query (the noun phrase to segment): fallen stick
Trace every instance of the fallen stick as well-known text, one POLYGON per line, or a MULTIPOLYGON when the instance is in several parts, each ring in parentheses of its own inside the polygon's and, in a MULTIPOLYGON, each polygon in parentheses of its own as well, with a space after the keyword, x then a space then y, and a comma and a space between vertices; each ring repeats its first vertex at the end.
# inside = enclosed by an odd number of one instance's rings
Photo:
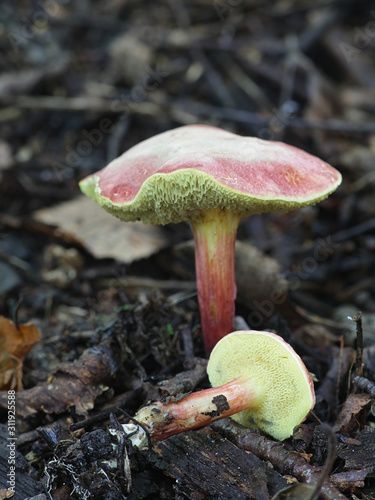
MULTIPOLYGON (((321 473, 320 469, 309 464, 297 453, 293 451, 288 451, 282 443, 272 441, 256 432, 252 432, 229 419, 226 419, 210 424, 213 429, 225 435, 225 437, 242 449, 253 453, 261 459, 270 461, 275 468, 283 475, 291 475, 297 478, 301 482, 315 484, 319 479, 321 473)), ((326 480, 321 489, 320 498, 323 500, 348 500, 348 498, 332 485, 330 481, 326 480)))

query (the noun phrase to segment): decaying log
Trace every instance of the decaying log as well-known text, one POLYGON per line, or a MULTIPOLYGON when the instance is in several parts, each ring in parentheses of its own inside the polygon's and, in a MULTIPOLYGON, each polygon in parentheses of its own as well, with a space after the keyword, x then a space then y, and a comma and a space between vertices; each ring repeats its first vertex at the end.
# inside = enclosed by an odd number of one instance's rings
POLYGON ((157 469, 161 470, 176 481, 174 487, 180 498, 209 499, 227 500, 231 499, 240 500, 269 500, 274 493, 285 486, 285 480, 265 463, 250 452, 245 452, 232 443, 210 429, 206 428, 196 432, 190 432, 175 436, 154 446, 153 451, 149 459, 157 469))

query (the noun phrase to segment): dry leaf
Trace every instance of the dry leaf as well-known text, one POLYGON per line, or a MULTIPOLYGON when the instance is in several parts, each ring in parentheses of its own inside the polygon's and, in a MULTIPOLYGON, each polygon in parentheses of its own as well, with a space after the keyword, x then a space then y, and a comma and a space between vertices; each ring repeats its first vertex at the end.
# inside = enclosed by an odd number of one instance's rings
POLYGON ((339 432, 345 435, 351 435, 360 426, 363 419, 363 412, 370 406, 371 400, 371 395, 367 394, 350 394, 347 398, 334 426, 334 431, 339 432))
POLYGON ((59 227, 63 231, 69 234, 97 258, 113 258, 129 264, 135 260, 148 257, 169 244, 160 227, 151 225, 146 225, 140 222, 130 222, 124 223, 106 212, 91 200, 84 196, 80 196, 73 200, 49 208, 40 210, 34 213, 34 220, 59 227))
POLYGON ((0 489, 0 500, 5 500, 14 496, 14 492, 11 490, 4 489, 0 489))
POLYGON ((31 324, 26 324, 17 326, 10 320, 0 315, 0 390, 16 389, 18 391, 22 389, 22 368, 24 358, 34 345, 40 340, 41 336, 40 332, 36 326, 31 324))

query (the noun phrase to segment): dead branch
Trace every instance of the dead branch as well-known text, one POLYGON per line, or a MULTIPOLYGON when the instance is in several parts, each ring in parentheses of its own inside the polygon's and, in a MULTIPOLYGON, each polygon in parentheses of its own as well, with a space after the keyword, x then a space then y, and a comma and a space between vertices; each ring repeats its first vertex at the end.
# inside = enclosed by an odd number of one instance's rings
MULTIPOLYGON (((241 426, 230 419, 226 419, 212 424, 212 428, 222 433, 235 444, 244 450, 252 452, 261 459, 270 461, 277 470, 282 474, 288 474, 296 477, 299 481, 313 484, 317 482, 321 473, 321 469, 308 464, 298 453, 292 451, 288 451, 282 443, 272 441, 264 437, 241 426)), ((321 496, 322 500, 347 500, 347 498, 334 487, 330 481, 325 481, 322 487, 321 496)))

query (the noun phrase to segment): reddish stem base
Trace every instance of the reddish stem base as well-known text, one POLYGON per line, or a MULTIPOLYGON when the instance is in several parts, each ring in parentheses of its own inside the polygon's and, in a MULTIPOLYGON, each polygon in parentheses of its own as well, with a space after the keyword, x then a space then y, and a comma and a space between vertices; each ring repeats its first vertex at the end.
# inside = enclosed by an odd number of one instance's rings
POLYGON ((141 408, 135 416, 135 419, 147 428, 150 434, 152 441, 160 441, 176 434, 197 428, 234 414, 248 408, 255 399, 254 389, 246 379, 238 378, 237 379, 219 387, 192 393, 176 403, 172 402, 165 404, 159 401, 141 408))

